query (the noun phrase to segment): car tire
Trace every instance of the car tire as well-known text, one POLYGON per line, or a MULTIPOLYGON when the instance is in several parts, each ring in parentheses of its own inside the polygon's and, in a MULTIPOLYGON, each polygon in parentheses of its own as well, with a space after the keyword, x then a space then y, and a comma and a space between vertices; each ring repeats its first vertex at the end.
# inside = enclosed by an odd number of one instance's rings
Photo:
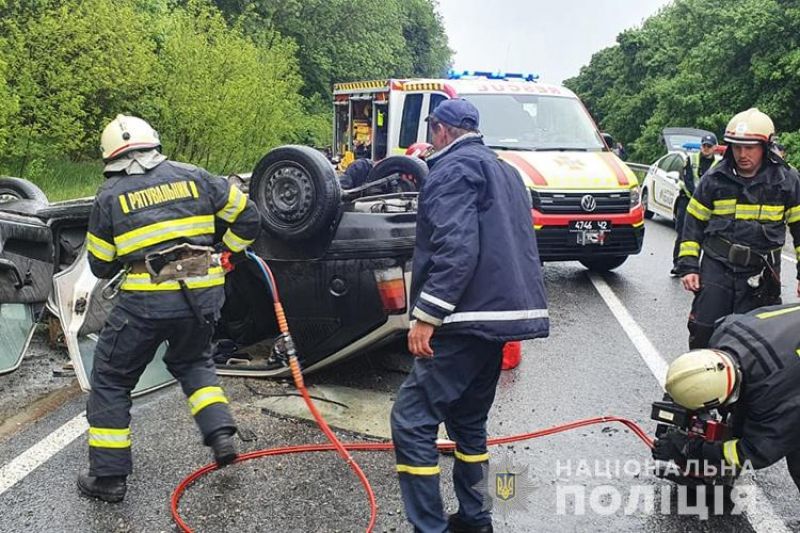
POLYGON ((375 181, 394 174, 409 175, 413 177, 414 183, 404 178, 400 181, 399 188, 404 192, 409 192, 418 191, 421 186, 423 180, 428 173, 428 166, 424 161, 416 157, 401 155, 388 157, 378 162, 370 171, 367 178, 367 182, 375 181), (414 189, 410 191, 406 189, 414 189))
POLYGON ((608 256, 606 257, 602 257, 582 259, 579 262, 589 270, 597 272, 606 272, 614 269, 620 266, 627 260, 628 256, 608 256))
POLYGON ((17 199, 35 200, 46 204, 49 203, 46 195, 39 187, 28 181, 23 179, 12 177, 0 177, 0 203, 17 199))
POLYGON ((271 234, 281 239, 291 241, 308 239, 331 227, 339 211, 341 200, 341 189, 333 167, 323 154, 309 147, 296 145, 286 145, 272 150, 260 160, 252 174, 249 193, 262 215, 262 226, 271 234))
POLYGON ((642 196, 641 201, 644 212, 644 218, 648 219, 652 219, 654 215, 654 212, 648 209, 649 203, 649 193, 648 189, 644 188, 642 192, 642 196))

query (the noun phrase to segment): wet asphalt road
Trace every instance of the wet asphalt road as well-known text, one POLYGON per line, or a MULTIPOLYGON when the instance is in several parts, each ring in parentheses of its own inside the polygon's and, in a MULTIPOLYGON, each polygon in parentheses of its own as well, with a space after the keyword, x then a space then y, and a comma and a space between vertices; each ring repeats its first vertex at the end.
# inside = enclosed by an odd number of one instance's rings
MULTIPOLYGON (((493 464, 503 464, 518 475, 516 505, 496 503, 495 531, 650 531, 768 531, 771 517, 787 531, 800 531, 800 500, 782 462, 742 481, 759 487, 775 516, 759 507, 750 514, 712 516, 707 520, 679 514, 676 489, 635 466, 648 464, 649 450, 623 426, 609 423, 493 449, 493 464), (571 496, 560 510, 558 492, 583 491, 583 511, 571 496), (645 512, 636 494, 655 494, 654 511, 645 512)), ((655 425, 649 421, 650 403, 663 393, 656 379, 582 267, 575 262, 545 265, 553 329, 549 339, 525 342, 521 367, 502 375, 489 425, 491 435, 522 433, 582 418, 615 415, 632 419, 652 434, 655 425)), ((74 485, 77 473, 86 467, 86 446, 83 436, 72 442, 0 496, 0 532, 40 531, 123 532, 176 531, 169 510, 169 496, 179 480, 211 458, 201 444, 178 387, 173 386, 135 401, 132 423, 135 467, 124 504, 110 505, 79 498, 74 485)), ((364 531, 369 509, 357 479, 334 453, 319 454, 272 457, 233 466, 206 476, 189 489, 180 505, 183 518, 197 531, 276 531, 307 532, 364 531)), ((648 220, 644 250, 613 273, 601 277, 667 363, 685 350, 687 334, 685 325, 691 297, 680 288, 680 281, 667 277, 674 233, 667 223, 648 220)), ((322 434, 309 422, 264 413, 257 403, 263 396, 291 391, 287 383, 227 377, 223 382, 240 425, 257 438, 240 444, 243 451, 286 445, 324 442, 322 434)), ((396 347, 367 355, 306 379, 309 384, 345 386, 393 395, 411 364, 411 358, 396 347)), ((373 485, 379 506, 377 531, 407 531, 393 468, 393 456, 388 453, 355 453, 373 485)), ((84 410, 84 394, 62 403, 36 422, 0 438, 0 468, 84 410)), ((3 406, 32 399, 17 392, 27 371, 31 380, 49 379, 47 373, 25 364, 9 387, 10 376, 0 377, 0 402, 3 406)), ((455 510, 450 475, 452 458, 442 456, 443 491, 449 510, 455 510)), ((784 302, 796 301, 793 264, 784 261, 784 302)), ((365 437, 340 430, 342 441, 360 440, 365 437)), ((56 389, 70 383, 61 377, 49 386, 56 389)))

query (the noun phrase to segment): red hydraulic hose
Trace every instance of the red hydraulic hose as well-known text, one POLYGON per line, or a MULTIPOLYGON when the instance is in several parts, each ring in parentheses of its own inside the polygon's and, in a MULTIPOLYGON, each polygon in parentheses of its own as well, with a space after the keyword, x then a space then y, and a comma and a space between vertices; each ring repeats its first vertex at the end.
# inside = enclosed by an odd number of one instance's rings
MULTIPOLYGON (((321 430, 329 440, 330 444, 302 445, 265 449, 239 455, 233 463, 238 463, 262 457, 300 453, 335 451, 344 459, 360 480, 367 494, 370 508, 370 519, 366 529, 367 533, 373 532, 377 516, 377 505, 373 490, 364 472, 351 456, 350 451, 390 451, 395 448, 391 442, 381 443, 357 442, 344 444, 340 442, 317 409, 305 386, 301 369, 288 328, 288 323, 278 295, 277 286, 271 271, 264 260, 248 251, 247 256, 258 265, 272 294, 278 325, 288 347, 289 363, 296 388, 298 389, 321 430)), ((626 426, 649 447, 653 448, 653 441, 634 421, 614 416, 604 416, 575 421, 528 433, 488 439, 488 445, 502 445, 547 436, 591 425, 618 422, 626 426)), ((211 463, 193 472, 181 481, 171 495, 171 513, 176 525, 184 532, 189 533, 193 531, 181 517, 179 511, 180 499, 187 488, 198 479, 208 473, 218 469, 216 463, 211 463)), ((439 451, 452 451, 456 446, 452 443, 442 443, 437 445, 439 451)))

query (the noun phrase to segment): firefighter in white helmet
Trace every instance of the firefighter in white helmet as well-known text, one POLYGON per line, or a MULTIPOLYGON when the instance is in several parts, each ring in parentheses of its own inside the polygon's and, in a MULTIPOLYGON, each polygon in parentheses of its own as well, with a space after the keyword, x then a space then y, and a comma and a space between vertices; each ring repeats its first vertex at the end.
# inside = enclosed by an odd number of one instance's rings
POLYGON ((663 438, 657 439, 653 454, 654 459, 676 461, 695 460, 717 467, 724 464, 733 467, 743 467, 746 462, 754 469, 765 468, 786 457, 789 472, 800 490, 800 386, 800 358, 797 353, 800 342, 800 304, 759 308, 744 315, 731 315, 718 325, 710 341, 710 348, 691 351, 677 358, 669 367, 666 379, 666 390, 674 402, 691 411, 717 409, 732 416, 732 435, 726 442, 709 442, 680 433, 669 433, 663 438))
POLYGON ((97 342, 91 379, 91 390, 87 406, 89 458, 89 474, 78 476, 78 487, 84 495, 110 502, 122 501, 126 492, 126 479, 132 470, 130 415, 131 391, 163 341, 169 343, 164 362, 187 396, 189 409, 218 465, 225 465, 237 458, 233 438, 236 428, 210 356, 210 341, 224 298, 224 270, 211 262, 217 218, 228 226, 218 245, 227 252, 240 253, 253 241, 259 232, 259 216, 253 203, 232 184, 197 167, 168 160, 160 151, 159 135, 144 119, 119 114, 102 132, 101 142, 106 180, 96 194, 89 221, 86 243, 90 268, 97 278, 114 278, 122 272, 120 292, 97 342))
MULTIPOLYGON (((752 108, 734 116, 727 126, 724 137, 729 146, 722 161, 708 171, 698 185, 687 207, 687 216, 681 236, 677 269, 685 288, 695 294, 688 322, 690 348, 706 348, 716 320, 729 314, 746 312, 761 306, 781 303, 780 282, 781 253, 785 240, 787 224, 793 238, 796 254, 800 258, 800 176, 770 149, 775 129, 772 120, 758 109, 752 108)), ((796 289, 800 296, 800 283, 796 289)))

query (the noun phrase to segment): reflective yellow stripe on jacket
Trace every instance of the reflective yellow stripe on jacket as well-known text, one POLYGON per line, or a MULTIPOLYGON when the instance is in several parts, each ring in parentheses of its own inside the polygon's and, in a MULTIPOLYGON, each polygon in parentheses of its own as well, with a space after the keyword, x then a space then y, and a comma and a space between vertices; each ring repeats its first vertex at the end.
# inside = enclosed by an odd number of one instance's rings
POLYGON ((699 257, 700 248, 700 244, 695 241, 685 241, 680 243, 679 253, 679 257, 690 256, 695 257, 699 257))
POLYGON ((791 307, 774 311, 765 312, 757 314, 756 317, 761 320, 767 319, 786 314, 795 312, 800 311, 800 305, 791 307))
POLYGON ((781 222, 784 218, 785 207, 781 205, 738 204, 735 205, 735 218, 739 220, 747 220, 766 221, 781 222))
POLYGON ((86 243, 88 252, 98 259, 107 262, 113 261, 116 256, 116 249, 114 245, 98 237, 90 232, 87 232, 87 238, 86 243))
POLYGON ((725 441, 723 445, 723 457, 727 463, 733 466, 741 467, 741 464, 737 449, 737 444, 739 441, 739 439, 735 439, 733 440, 725 441))
POLYGON ((223 236, 222 241, 232 252, 240 252, 255 241, 251 239, 250 240, 244 239, 238 236, 229 228, 223 236))
POLYGON ((210 386, 208 387, 202 387, 189 396, 188 402, 192 415, 195 415, 208 406, 215 403, 229 403, 221 387, 215 386, 210 386))
POLYGON ((736 199, 726 199, 722 200, 713 200, 713 209, 712 214, 718 216, 731 215, 735 214, 736 210, 736 199))
MULTIPOLYGON (((127 274, 123 282, 120 287, 120 290, 127 291, 175 291, 180 290, 179 282, 174 280, 158 283, 154 283, 148 273, 137 273, 135 274, 127 274)), ((225 281, 225 273, 223 267, 211 267, 207 276, 195 277, 186 278, 185 282, 188 289, 200 289, 224 285, 225 281)))
POLYGON ((711 218, 712 211, 707 207, 694 198, 692 198, 689 203, 687 207, 687 213, 693 216, 697 219, 706 222, 711 218))
POLYGON ((88 443, 90 447, 103 448, 109 448, 118 449, 131 447, 130 433, 130 428, 106 428, 90 427, 88 433, 89 438, 88 443))
POLYGON ((216 216, 229 223, 233 223, 246 206, 247 199, 243 193, 235 186, 230 186, 230 190, 228 200, 221 210, 216 213, 216 216))
POLYGON ((164 221, 144 226, 127 232, 114 238, 118 256, 122 256, 159 243, 179 238, 203 235, 214 235, 214 215, 201 215, 164 221))
POLYGON ((800 221, 800 206, 790 207, 786 212, 786 220, 787 224, 792 224, 800 221))

